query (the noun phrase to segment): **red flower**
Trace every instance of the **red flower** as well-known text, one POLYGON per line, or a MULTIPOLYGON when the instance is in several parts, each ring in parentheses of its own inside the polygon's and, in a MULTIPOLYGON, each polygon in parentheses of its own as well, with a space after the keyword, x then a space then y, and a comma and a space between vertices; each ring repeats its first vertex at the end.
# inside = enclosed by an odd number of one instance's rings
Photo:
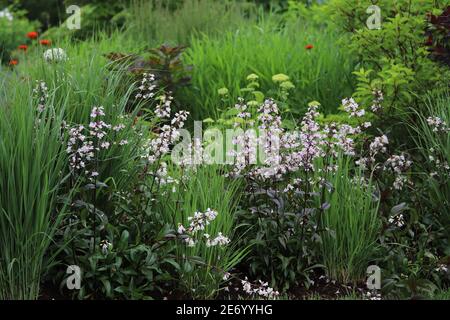
POLYGON ((36 39, 38 37, 38 33, 34 31, 30 32, 28 32, 27 35, 28 38, 31 39, 36 39))
POLYGON ((51 43, 51 41, 46 39, 42 39, 41 41, 40 39, 40 44, 42 45, 49 46, 51 43))
POLYGON ((10 66, 14 66, 18 64, 18 60, 15 59, 11 59, 13 60, 10 60, 9 64, 10 66))
POLYGON ((311 44, 309 44, 305 46, 305 49, 309 50, 314 48, 315 47, 311 44))
POLYGON ((26 45, 19 45, 18 48, 20 50, 27 51, 28 46, 26 45))

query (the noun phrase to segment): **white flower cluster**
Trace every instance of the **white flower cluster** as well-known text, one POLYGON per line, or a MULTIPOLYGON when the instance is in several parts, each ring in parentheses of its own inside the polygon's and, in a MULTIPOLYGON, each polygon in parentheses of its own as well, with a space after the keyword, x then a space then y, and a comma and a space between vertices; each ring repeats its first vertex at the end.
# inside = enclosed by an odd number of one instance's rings
POLYGON ((164 155, 169 153, 170 147, 178 138, 180 134, 179 131, 183 127, 185 122, 188 118, 189 112, 185 111, 178 111, 172 119, 170 125, 163 125, 158 135, 154 138, 149 140, 145 146, 145 156, 150 164, 154 163, 160 158, 164 155))
POLYGON ((393 155, 386 161, 385 166, 388 167, 394 171, 395 173, 400 174, 406 171, 411 167, 412 163, 412 161, 408 160, 404 154, 400 154, 402 155, 393 155))
POLYGON ((393 155, 387 159, 384 165, 385 169, 390 170, 397 175, 393 184, 394 189, 399 190, 403 189, 404 185, 408 181, 407 177, 402 174, 409 170, 412 165, 412 161, 408 160, 404 154, 399 155, 393 155))
POLYGON ((386 135, 381 135, 383 136, 375 137, 373 142, 372 143, 371 142, 369 147, 371 155, 373 155, 373 156, 379 153, 379 152, 384 153, 386 153, 387 149, 387 147, 386 147, 389 143, 389 141, 386 135))
POLYGON ((169 95, 163 94, 156 98, 160 101, 159 102, 155 109, 155 115, 160 118, 169 118, 171 113, 171 104, 173 100, 173 97, 169 95))
POLYGON ((99 245, 99 246, 101 250, 104 255, 108 254, 112 249, 113 247, 112 243, 111 243, 107 240, 102 240, 99 245))
POLYGON ((68 145, 66 150, 69 155, 69 163, 72 169, 79 170, 85 168, 88 161, 91 161, 94 156, 94 147, 92 141, 87 140, 86 136, 83 132, 85 131, 85 127, 81 125, 77 127, 73 127, 69 129, 69 136, 68 145))
POLYGON ((111 125, 104 122, 104 121, 100 118, 105 116, 104 109, 101 105, 100 107, 94 107, 91 111, 90 118, 91 116, 91 122, 89 123, 90 133, 92 136, 97 138, 101 142, 100 146, 104 149, 108 149, 110 145, 110 143, 106 141, 101 141, 102 139, 106 137, 107 133, 105 130, 110 129, 111 125))
POLYGON ((210 235, 208 234, 204 234, 204 237, 207 239, 206 244, 207 247, 217 246, 224 246, 228 244, 229 244, 230 240, 228 237, 224 236, 223 236, 222 232, 219 232, 217 236, 214 238, 210 239, 210 235))
MULTIPOLYGON (((258 108, 258 130, 249 129, 233 137, 232 142, 234 146, 233 150, 229 151, 228 155, 233 156, 235 160, 234 167, 231 175, 236 176, 244 174, 259 179, 275 179, 280 180, 285 174, 299 170, 310 171, 314 169, 313 161, 328 152, 337 155, 339 150, 352 157, 355 153, 353 135, 360 134, 362 130, 371 126, 371 122, 365 122, 361 126, 353 127, 347 124, 339 125, 334 123, 321 127, 317 120, 319 113, 317 104, 311 104, 303 118, 301 124, 300 131, 290 132, 285 132, 281 125, 281 116, 277 105, 272 99, 268 99, 258 108)), ((240 99, 236 107, 240 111, 245 110, 243 100, 240 99)), ((235 127, 240 125, 239 121, 235 127)))
POLYGON ((372 106, 371 107, 372 112, 377 112, 382 109, 382 103, 384 100, 383 92, 379 90, 374 90, 372 93, 374 97, 372 106))
POLYGON ((443 273, 448 273, 449 269, 447 265, 445 264, 440 264, 436 269, 435 267, 435 271, 443 273))
POLYGON ((204 230, 207 225, 216 218, 218 213, 215 211, 209 208, 204 212, 195 212, 193 216, 192 217, 188 217, 188 222, 189 220, 190 224, 187 230, 190 233, 196 233, 197 231, 204 230))
POLYGON ((45 109, 46 102, 49 96, 48 92, 48 88, 45 82, 37 80, 36 85, 33 91, 34 96, 38 103, 37 108, 38 112, 42 113, 45 109))
POLYGON ((441 132, 443 133, 450 132, 450 128, 448 126, 447 128, 447 123, 445 121, 438 117, 428 117, 427 120, 428 125, 432 127, 433 132, 441 132))
POLYGON ((446 179, 449 174, 450 176, 450 166, 446 160, 441 160, 442 156, 440 156, 437 152, 436 153, 434 148, 429 149, 431 153, 428 157, 429 162, 434 165, 436 170, 430 174, 432 178, 433 177, 437 177, 438 175, 446 179))
MULTIPOLYGON (((245 103, 244 99, 240 97, 238 98, 238 102, 239 103, 235 104, 235 109, 239 111, 238 115, 237 116, 238 118, 245 119, 251 118, 251 113, 247 111, 248 107, 245 103)), ((235 122, 234 126, 237 127, 241 124, 239 122, 235 122)))
POLYGON ((237 176, 248 166, 257 162, 257 143, 258 139, 255 130, 246 130, 246 131, 233 137, 232 140, 233 145, 237 147, 229 151, 228 151, 227 155, 235 158, 235 162, 234 166, 233 171, 231 175, 237 176))
MULTIPOLYGON (((195 212, 193 216, 188 217, 189 225, 187 228, 180 224, 179 223, 177 231, 179 235, 184 236, 183 241, 190 247, 194 247, 197 242, 195 238, 197 233, 205 230, 208 225, 218 216, 218 212, 209 208, 204 212, 195 212)), ((208 234, 204 232, 203 236, 206 240, 206 247, 219 246, 223 246, 227 245, 230 241, 228 237, 224 236, 220 231, 217 236, 213 238, 208 234)))
POLYGON ((389 223, 399 228, 403 227, 406 223, 403 214, 400 213, 400 214, 390 217, 388 220, 389 223))
POLYGON ((152 98, 156 95, 154 91, 156 87, 155 80, 155 74, 143 73, 143 77, 141 81, 140 85, 138 88, 139 92, 136 94, 135 98, 138 99, 142 99, 144 100, 152 98))
POLYGON ((381 294, 379 293, 375 290, 373 291, 368 291, 365 295, 365 299, 370 300, 382 300, 381 294))
MULTIPOLYGON (((86 128, 82 125, 76 126, 69 129, 68 133, 69 137, 66 150, 69 155, 69 164, 73 171, 79 171, 83 170, 85 174, 91 177, 95 177, 99 175, 97 171, 87 169, 87 165, 95 159, 97 151, 98 152, 105 149, 109 149, 111 143, 107 141, 108 131, 112 126, 104 122, 102 119, 105 115, 104 109, 101 105, 100 107, 93 107, 90 116, 91 120, 89 124, 89 128, 86 128)), ((126 127, 122 124, 119 124, 112 128, 116 133, 126 127)), ((120 140, 119 145, 124 145, 129 142, 125 140, 120 140)))
POLYGON ((342 100, 342 104, 344 108, 345 111, 350 114, 350 117, 361 117, 365 115, 365 110, 361 108, 360 107, 355 101, 353 98, 346 98, 342 100))
POLYGON ((168 174, 167 163, 165 162, 161 162, 159 167, 156 171, 155 176, 155 178, 159 185, 163 185, 170 184, 175 183, 173 184, 178 184, 178 181, 170 176, 168 174))
POLYGON ((270 299, 274 299, 278 297, 279 296, 279 292, 268 286, 268 283, 260 280, 255 284, 250 283, 247 278, 246 276, 245 279, 241 281, 242 286, 242 290, 249 295, 253 297, 258 296, 262 298, 270 299))
POLYGON ((46 50, 43 55, 45 61, 50 62, 59 62, 68 60, 66 52, 61 48, 52 48, 47 50, 46 50))
POLYGON ((163 93, 159 96, 155 98, 155 88, 156 90, 155 77, 153 74, 144 73, 139 87, 139 91, 134 98, 147 100, 154 97, 157 102, 155 109, 155 115, 158 119, 162 120, 156 137, 148 140, 144 145, 144 153, 142 157, 147 159, 148 163, 152 164, 162 157, 170 152, 171 145, 176 142, 180 135, 180 131, 184 126, 185 122, 188 118, 189 112, 183 110, 176 113, 172 119, 170 119, 171 111, 171 105, 173 101, 173 97, 169 94, 163 93), (166 122, 164 121, 170 121, 170 124, 166 122))
POLYGON ((381 135, 383 136, 375 137, 374 140, 370 143, 369 148, 369 153, 367 157, 362 157, 355 162, 361 169, 365 170, 375 164, 376 160, 376 156, 380 153, 386 153, 387 151, 387 146, 389 143, 389 141, 386 135, 381 135))
POLYGON ((6 8, 0 11, 0 19, 3 18, 7 19, 9 21, 13 21, 13 16, 11 12, 10 12, 8 8, 6 8))

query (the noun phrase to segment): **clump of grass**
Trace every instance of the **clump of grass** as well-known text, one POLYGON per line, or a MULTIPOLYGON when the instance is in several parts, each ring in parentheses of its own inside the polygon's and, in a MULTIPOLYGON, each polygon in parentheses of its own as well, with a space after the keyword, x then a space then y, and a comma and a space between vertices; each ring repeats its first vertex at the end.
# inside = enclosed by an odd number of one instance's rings
POLYGON ((144 41, 149 44, 158 45, 162 42, 172 42, 176 44, 188 44, 192 36, 196 36, 200 34, 215 35, 220 35, 227 30, 234 30, 242 25, 255 21, 256 17, 255 12, 257 9, 253 4, 231 0, 220 1, 204 0, 186 0, 181 2, 177 5, 171 5, 168 1, 154 0, 137 0, 132 2, 130 9, 130 16, 132 17, 128 31, 137 41, 144 41))
POLYGON ((415 111, 416 120, 409 123, 415 143, 423 160, 420 164, 422 176, 425 188, 422 199, 423 203, 427 204, 429 208, 432 208, 431 213, 435 214, 438 221, 448 228, 450 227, 450 214, 448 209, 450 206, 450 172, 446 167, 450 162, 450 131, 446 131, 450 126, 450 90, 442 92, 430 92, 425 98, 421 109, 415 111), (444 124, 442 128, 437 128, 429 122, 439 118, 444 124))
POLYGON ((381 221, 378 215, 379 200, 374 199, 374 186, 371 180, 364 180, 362 174, 357 171, 352 178, 352 168, 348 159, 340 158, 337 162, 338 168, 336 172, 329 173, 326 179, 333 187, 333 192, 325 196, 325 200, 329 204, 329 208, 322 217, 322 226, 324 230, 321 247, 323 263, 326 267, 328 276, 342 283, 356 283, 364 279, 368 265, 373 260, 377 247, 376 241, 381 227, 381 221))
POLYGON ((31 98, 31 89, 15 77, 10 77, 8 84, 0 87, 0 91, 4 90, 9 93, 2 101, 0 118, 0 180, 0 299, 37 299, 39 292, 39 286, 44 267, 43 258, 61 219, 63 213, 56 210, 58 189, 65 179, 64 168, 66 161, 65 151, 61 138, 61 128, 64 105, 60 106, 58 111, 52 108, 48 109, 39 117, 31 98))
POLYGON ((218 212, 217 218, 204 230, 211 235, 216 235, 220 232, 231 239, 231 243, 223 247, 218 246, 208 247, 204 241, 200 241, 193 247, 188 247, 184 245, 177 246, 177 254, 181 263, 180 277, 183 284, 189 293, 198 298, 213 298, 218 292, 224 272, 228 271, 238 263, 246 253, 246 248, 238 248, 234 245, 233 238, 236 226, 235 213, 236 207, 239 200, 239 193, 241 189, 241 182, 237 180, 229 181, 223 174, 223 168, 215 165, 199 166, 195 172, 186 173, 178 168, 173 169, 180 174, 185 174, 184 178, 179 177, 180 183, 177 188, 176 192, 168 191, 169 196, 161 190, 161 194, 165 198, 162 210, 168 222, 175 226, 179 224, 188 225, 188 218, 198 211, 204 212, 206 209, 210 208, 218 212), (185 257, 200 257, 198 262, 194 259, 188 259, 185 257))

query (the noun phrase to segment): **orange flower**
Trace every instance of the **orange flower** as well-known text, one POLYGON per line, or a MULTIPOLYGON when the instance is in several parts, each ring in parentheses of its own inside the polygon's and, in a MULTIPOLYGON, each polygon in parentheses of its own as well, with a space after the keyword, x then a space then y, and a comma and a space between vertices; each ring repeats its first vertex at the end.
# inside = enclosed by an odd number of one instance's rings
POLYGON ((28 32, 27 35, 28 38, 31 39, 36 39, 38 37, 38 33, 34 31, 30 32, 28 32))
POLYGON ((41 41, 40 39, 40 44, 42 45, 49 46, 51 43, 51 41, 46 39, 42 39, 41 41))
POLYGON ((11 59, 13 60, 10 60, 9 64, 10 66, 14 66, 18 64, 18 60, 15 59, 11 59))
POLYGON ((27 45, 19 45, 18 48, 20 50, 27 51, 28 47, 27 45))
POLYGON ((311 44, 309 44, 305 46, 305 49, 309 50, 314 48, 315 47, 311 44))

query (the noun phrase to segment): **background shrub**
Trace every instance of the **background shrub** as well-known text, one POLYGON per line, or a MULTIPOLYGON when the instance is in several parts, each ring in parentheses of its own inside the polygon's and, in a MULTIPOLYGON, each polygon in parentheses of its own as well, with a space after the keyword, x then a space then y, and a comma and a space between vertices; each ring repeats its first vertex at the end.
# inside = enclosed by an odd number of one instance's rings
MULTIPOLYGON (((12 51, 16 50, 19 45, 28 43, 28 39, 26 38, 26 34, 31 31, 37 31, 38 23, 33 23, 29 21, 25 18, 25 11, 15 11, 10 8, 9 10, 12 15, 13 20, 11 21, 5 17, 0 17, 0 63, 7 63, 13 58, 20 60, 21 56, 17 51, 14 55, 12 51)), ((1 5, 0 4, 0 9, 3 9, 1 5)))

